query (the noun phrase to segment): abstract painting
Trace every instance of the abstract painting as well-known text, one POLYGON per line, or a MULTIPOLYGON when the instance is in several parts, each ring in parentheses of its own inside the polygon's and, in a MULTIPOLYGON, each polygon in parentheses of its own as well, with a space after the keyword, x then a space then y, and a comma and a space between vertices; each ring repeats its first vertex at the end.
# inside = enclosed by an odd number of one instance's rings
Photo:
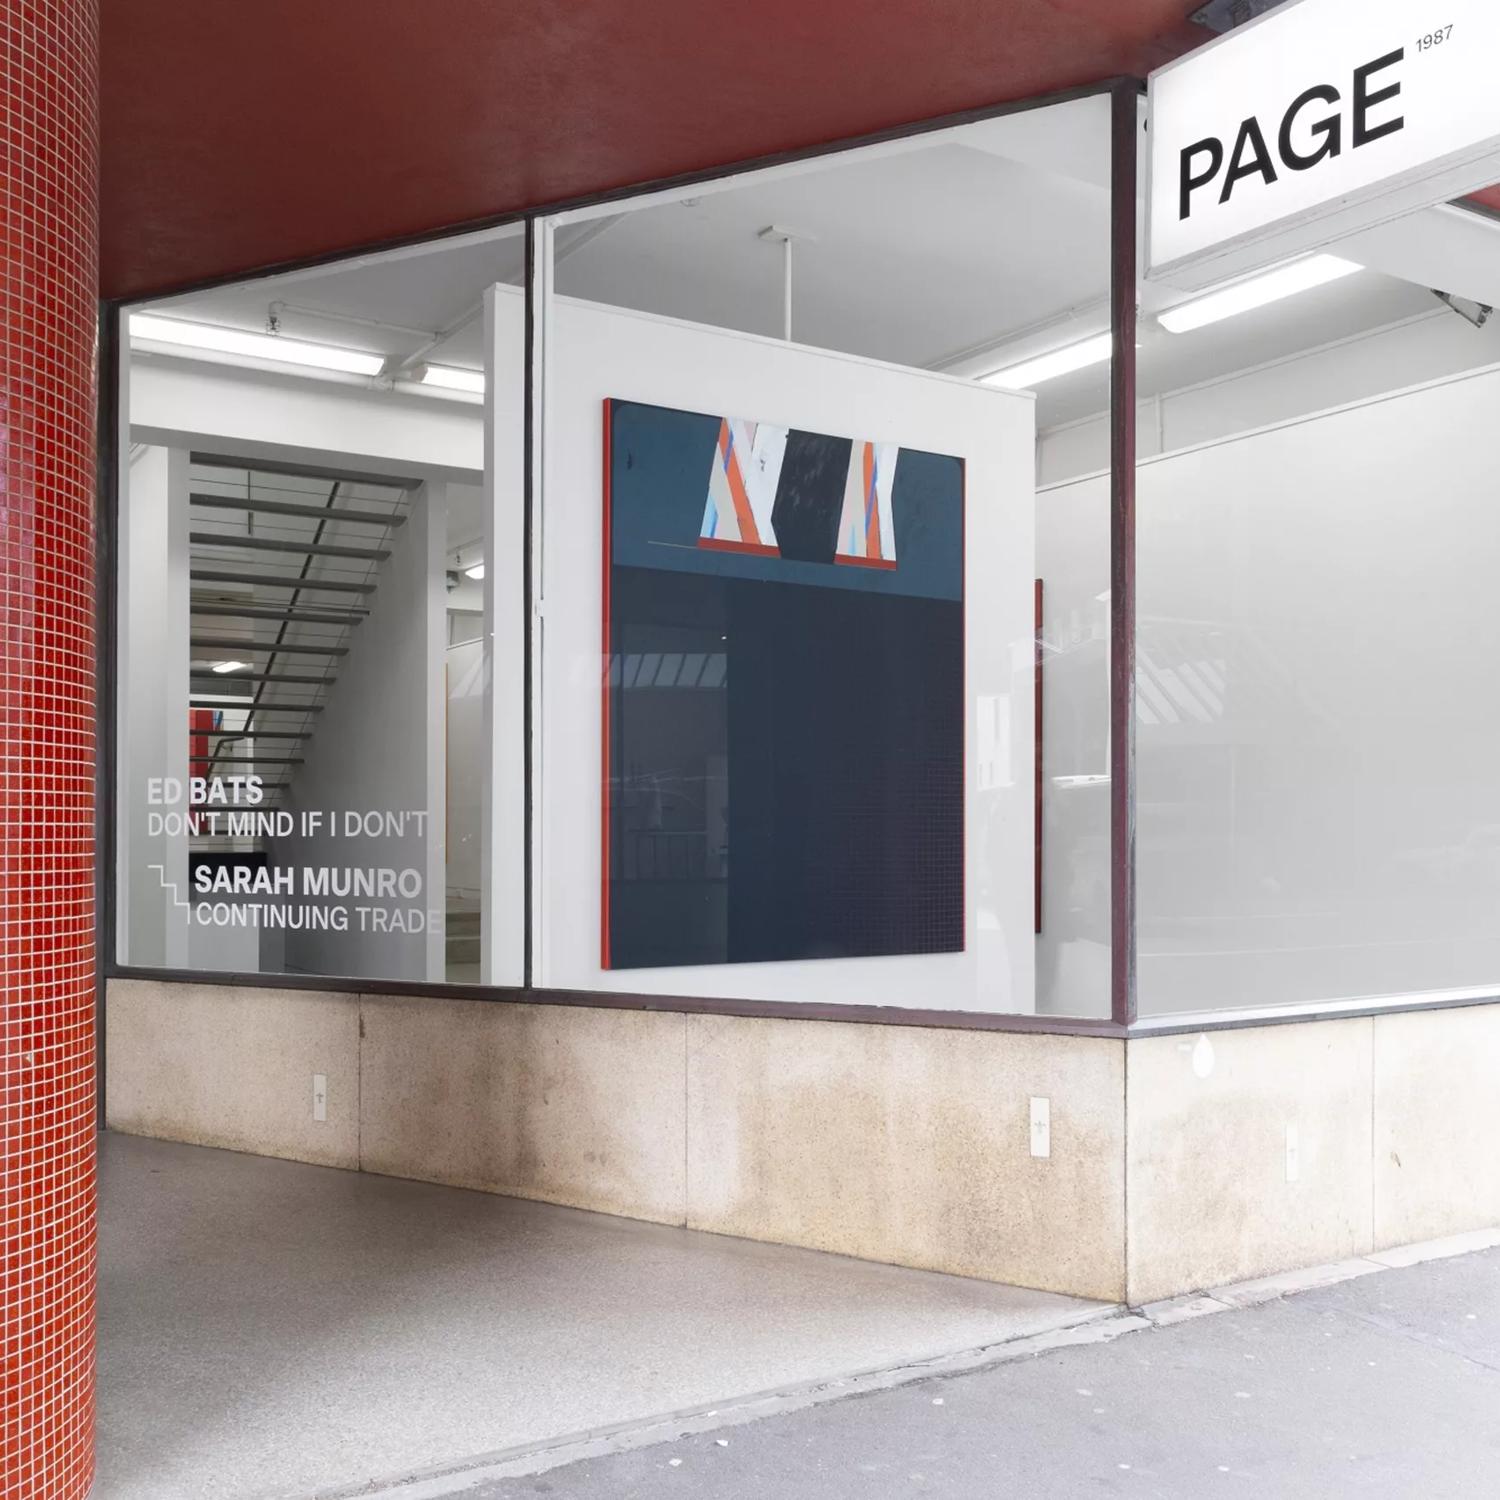
POLYGON ((964 462, 956 456, 744 418, 612 400, 604 403, 603 966, 630 968, 960 951, 964 946, 964 462))

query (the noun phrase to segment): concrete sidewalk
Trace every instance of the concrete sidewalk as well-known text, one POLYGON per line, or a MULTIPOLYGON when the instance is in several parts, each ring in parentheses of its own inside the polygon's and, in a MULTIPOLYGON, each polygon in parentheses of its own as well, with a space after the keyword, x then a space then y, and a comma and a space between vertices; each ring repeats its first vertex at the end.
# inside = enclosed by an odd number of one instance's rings
POLYGON ((1109 1319, 1115 1310, 1103 1304, 427 1184, 110 1134, 102 1138, 98 1475, 93 1500, 301 1500, 368 1493, 596 1432, 631 1427, 686 1409, 701 1410, 1109 1319))
MULTIPOLYGON (((1370 1274, 1313 1291, 964 1372, 940 1375, 731 1426, 712 1427, 657 1444, 519 1477, 422 1490, 478 1500, 656 1500, 866 1500, 927 1495, 956 1500, 1073 1500, 1094 1495, 1189 1500, 1218 1496, 1259 1500, 1480 1500, 1500 1494, 1500 1249, 1370 1274)), ((1097 1328, 1074 1336, 1098 1340, 1097 1328)))

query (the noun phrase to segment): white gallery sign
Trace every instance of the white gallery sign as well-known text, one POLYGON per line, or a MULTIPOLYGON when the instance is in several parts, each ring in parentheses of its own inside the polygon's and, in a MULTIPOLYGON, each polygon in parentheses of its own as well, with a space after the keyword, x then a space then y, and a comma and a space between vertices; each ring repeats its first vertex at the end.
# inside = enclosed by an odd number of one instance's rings
POLYGON ((1147 276, 1190 289, 1241 274, 1420 208, 1500 181, 1500 0, 1295 0, 1150 75, 1147 276))

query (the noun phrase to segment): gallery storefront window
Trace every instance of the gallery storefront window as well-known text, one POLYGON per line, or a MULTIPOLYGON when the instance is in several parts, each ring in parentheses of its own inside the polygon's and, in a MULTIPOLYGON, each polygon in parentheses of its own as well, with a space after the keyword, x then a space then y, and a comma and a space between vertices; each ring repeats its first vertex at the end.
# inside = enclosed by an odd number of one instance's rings
MULTIPOLYGON (((517 437, 485 459, 484 374, 456 363, 482 344, 483 305, 424 336, 415 318, 434 309, 443 273, 430 252, 347 271, 304 273, 200 293, 124 314, 117 522, 116 959, 139 968, 464 983, 520 981, 516 904, 521 862, 491 847, 490 830, 510 827, 508 848, 518 843, 519 778, 495 790, 491 765, 521 758, 513 703, 498 703, 494 683, 519 677, 521 605, 497 614, 494 574, 509 589, 523 466, 517 437)), ((514 289, 494 331, 498 433, 522 431, 522 294, 514 289)), ((520 231, 487 237, 483 276, 524 264, 520 231)))
POLYGON ((1098 460, 1091 447, 1055 440, 1111 406, 1114 96, 1108 89, 808 159, 124 311, 119 430, 115 962, 123 969, 585 994, 1106 1020, 1111 1012, 1109 607, 1090 570, 1110 549, 1109 501, 1058 509, 1047 493, 1098 460))

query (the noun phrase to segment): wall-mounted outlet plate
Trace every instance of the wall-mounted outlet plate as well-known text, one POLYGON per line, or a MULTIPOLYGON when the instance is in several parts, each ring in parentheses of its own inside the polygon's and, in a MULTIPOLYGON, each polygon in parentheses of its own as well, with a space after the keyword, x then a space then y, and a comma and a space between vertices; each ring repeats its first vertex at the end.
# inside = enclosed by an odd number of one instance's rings
POLYGON ((1050 1158, 1050 1098, 1033 1096, 1030 1100, 1030 1152, 1033 1157, 1042 1158, 1050 1158))
POLYGON ((312 1081, 312 1092, 313 1118, 315 1122, 327 1122, 327 1082, 326 1075, 314 1074, 312 1081))

